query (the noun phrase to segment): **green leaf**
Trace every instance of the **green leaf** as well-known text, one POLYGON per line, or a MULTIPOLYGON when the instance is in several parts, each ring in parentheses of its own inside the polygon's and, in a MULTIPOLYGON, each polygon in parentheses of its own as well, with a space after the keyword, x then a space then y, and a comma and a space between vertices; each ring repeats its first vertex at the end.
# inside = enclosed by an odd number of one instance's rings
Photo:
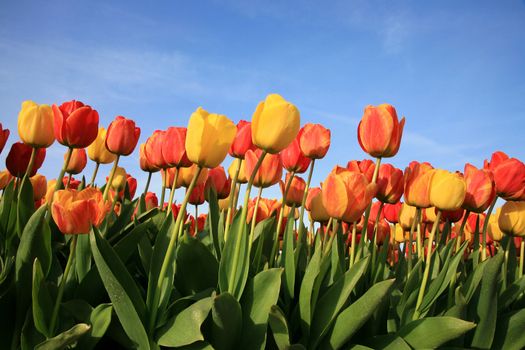
POLYGON ((28 176, 24 176, 22 180, 18 195, 17 208, 17 231, 20 236, 24 230, 24 228, 29 219, 35 211, 33 191, 34 190, 28 176))
POLYGON ((394 279, 380 282, 374 285, 362 296, 356 301, 340 313, 336 319, 333 327, 327 338, 328 344, 325 343, 321 348, 332 349, 338 349, 348 342, 351 338, 366 322, 370 318, 381 303, 388 295, 394 285, 394 279))
POLYGON ((174 283, 178 291, 185 295, 193 294, 211 288, 217 287, 218 264, 214 255, 198 240, 185 235, 177 250, 176 263, 176 270, 174 283))
POLYGON ((207 297, 196 302, 178 314, 173 318, 163 327, 158 332, 158 344, 162 346, 173 347, 178 347, 191 344, 197 341, 204 339, 200 329, 202 324, 208 315, 212 306, 213 302, 211 297, 207 297))
POLYGON ((319 300, 316 306, 313 318, 309 342, 312 348, 316 347, 330 328, 340 311, 347 302, 354 288, 367 269, 370 258, 370 255, 354 264, 339 280, 333 284, 319 300))
POLYGON ((217 296, 213 299, 212 314, 211 343, 215 349, 220 350, 234 349, 235 348, 242 329, 242 311, 239 302, 229 293, 225 292, 217 296))
POLYGON ((444 316, 442 317, 429 317, 413 321, 401 328, 398 333, 398 336, 402 337, 412 348, 419 349, 426 349, 437 348, 450 341, 464 334, 475 327, 476 327, 476 323, 468 322, 460 319, 444 316))
POLYGON ((32 304, 33 318, 36 329, 45 336, 49 338, 50 334, 48 326, 49 316, 51 315, 53 308, 53 302, 45 284, 45 278, 38 258, 35 258, 33 266, 33 274, 32 297, 32 304))
POLYGON ((504 254, 500 251, 495 257, 488 259, 487 265, 484 270, 479 297, 475 306, 474 321, 478 324, 474 332, 474 336, 472 340, 471 346, 477 348, 490 348, 495 334, 497 317, 498 285, 497 281, 501 272, 501 268, 504 258, 504 254))
POLYGON ((15 230, 13 229, 16 224, 16 206, 15 189, 14 182, 12 179, 7 186, 3 190, 2 196, 0 199, 0 232, 3 238, 3 240, 7 241, 11 239, 11 235, 15 234, 15 230))
POLYGON ((310 261, 307 266, 304 277, 302 281, 299 296, 299 311, 301 322, 301 328, 304 336, 308 336, 310 331, 310 327, 312 319, 312 290, 316 279, 320 271, 320 267, 322 250, 320 240, 318 240, 315 249, 315 251, 310 261))
POLYGON ((295 211, 294 210, 290 210, 284 233, 283 245, 282 249, 282 253, 280 261, 280 266, 284 268, 283 279, 282 281, 283 289, 287 298, 293 299, 294 295, 295 278, 296 272, 295 266, 294 245, 294 233, 293 228, 294 224, 294 220, 293 216, 295 211))
POLYGON ((525 276, 522 277, 509 286, 507 288, 498 298, 498 311, 504 310, 512 305, 512 304, 525 290, 525 276))
POLYGON ((70 329, 58 335, 39 344, 34 348, 37 350, 53 350, 64 349, 73 344, 77 341, 85 334, 89 331, 91 327, 85 323, 81 323, 74 326, 70 329))
POLYGON ((213 244, 218 261, 221 259, 221 244, 218 231, 219 225, 220 210, 218 202, 216 190, 213 186, 209 186, 206 190, 206 196, 208 200, 209 206, 208 216, 209 224, 210 235, 212 238, 213 244))
POLYGON ((495 343, 493 345, 493 349, 508 349, 510 350, 515 349, 517 350, 525 348, 525 308, 520 310, 503 316, 498 319, 498 320, 495 338, 494 339, 495 343))
POLYGON ((273 337, 276 344, 279 350, 286 350, 290 348, 290 339, 289 330, 285 315, 281 309, 277 305, 271 307, 269 318, 269 324, 272 331, 273 337))
POLYGON ((91 268, 91 252, 89 240, 89 235, 79 235, 77 238, 77 245, 75 255, 75 269, 79 282, 83 280, 83 279, 87 274, 91 268))
POLYGON ((477 265, 475 269, 469 274, 462 288, 462 293, 465 297, 468 303, 469 303, 476 291, 483 276, 484 270, 488 263, 489 259, 487 259, 477 265))
POLYGON ((95 262, 101 278, 112 302, 116 313, 127 335, 136 345, 140 349, 149 349, 149 344, 148 337, 144 328, 143 321, 145 317, 145 307, 144 302, 136 285, 126 268, 115 252, 106 240, 100 236, 97 229, 95 227, 90 234, 91 248, 95 262))
POLYGON ((77 346, 78 349, 92 349, 96 346, 99 341, 105 334, 111 322, 113 308, 111 304, 102 304, 93 309, 89 317, 89 323, 91 324, 91 328, 87 335, 81 338, 77 346))
POLYGON ((137 246, 139 243, 147 234, 148 229, 154 227, 153 222, 150 218, 146 221, 138 224, 128 233, 114 245, 114 248, 117 252, 122 261, 127 261, 137 250, 137 246))
POLYGON ((243 315, 243 329, 241 335, 240 349, 264 349, 266 341, 266 335, 268 319, 271 306, 276 305, 278 299, 281 281, 282 268, 273 268, 259 273, 252 279, 248 282, 241 300, 243 315))

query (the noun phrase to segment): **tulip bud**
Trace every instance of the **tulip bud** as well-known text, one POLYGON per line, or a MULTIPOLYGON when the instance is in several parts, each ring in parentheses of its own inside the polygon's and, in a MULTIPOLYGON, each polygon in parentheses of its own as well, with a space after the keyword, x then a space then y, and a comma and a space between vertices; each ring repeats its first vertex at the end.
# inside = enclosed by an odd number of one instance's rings
POLYGON ((235 176, 239 162, 241 162, 241 166, 239 172, 237 176, 237 183, 244 184, 248 182, 248 181, 245 170, 245 166, 246 162, 241 159, 237 158, 235 158, 228 169, 228 173, 231 179, 232 177, 232 180, 235 176))
POLYGON ((113 179, 111 184, 109 184, 112 189, 118 191, 122 190, 125 188, 127 181, 127 174, 125 169, 117 166, 115 170, 113 179))
POLYGON ((301 206, 302 202, 303 195, 306 187, 306 182, 301 177, 295 176, 290 180, 291 173, 288 173, 285 178, 285 182, 281 181, 280 182, 281 191, 284 197, 285 187, 291 180, 288 191, 286 195, 285 202, 286 205, 292 207, 292 206, 299 207, 301 206))
POLYGON ((154 208, 158 207, 159 203, 158 204, 158 199, 155 193, 153 192, 147 192, 145 196, 145 201, 146 211, 150 210, 154 208))
POLYGON ((229 153, 232 157, 237 158, 244 159, 245 155, 248 150, 255 150, 256 148, 252 141, 251 123, 241 119, 237 125, 237 130, 236 135, 232 144, 229 150, 229 153))
POLYGON ((153 134, 148 138, 145 144, 145 150, 148 158, 154 166, 161 169, 165 169, 169 167, 163 155, 162 148, 165 147, 166 139, 166 132, 161 130, 155 130, 153 134))
POLYGON ((507 200, 520 200, 525 193, 525 164, 515 158, 510 158, 505 160, 504 160, 494 168, 493 172, 496 191, 497 195, 507 200))
POLYGON ((398 202, 403 194, 404 188, 404 176, 402 171, 394 167, 390 164, 382 164, 379 169, 378 175, 376 183, 378 188, 376 196, 379 200, 383 202, 392 204, 398 202))
POLYGON ((327 212, 323 204, 322 199, 322 192, 320 187, 316 187, 309 189, 305 205, 306 209, 309 210, 311 219, 318 222, 327 222, 330 217, 327 212))
MULTIPOLYGON (((14 176, 21 178, 25 175, 27 168, 28 167, 33 149, 32 147, 21 142, 15 142, 11 147, 6 159, 6 166, 10 173, 14 176)), ((36 155, 33 167, 31 172, 30 177, 34 176, 43 163, 45 158, 46 152, 46 148, 40 148, 36 150, 36 155)))
MULTIPOLYGON (((72 174, 77 174, 81 173, 87 164, 87 158, 85 149, 81 148, 75 148, 77 149, 73 149, 70 160, 66 169, 66 172, 72 174)), ((67 158, 67 154, 65 155, 64 156, 64 160, 67 158)))
POLYGON ((21 139, 24 143, 36 148, 46 148, 50 146, 54 143, 55 139, 53 128, 53 113, 51 107, 45 104, 39 105, 32 101, 24 101, 18 117, 18 131, 21 139))
POLYGON ((231 193, 227 198, 218 200, 219 208, 221 211, 228 210, 230 205, 231 195, 231 193))
POLYGON ((311 159, 319 159, 323 158, 326 154, 330 146, 331 140, 330 142, 331 134, 330 130, 326 128, 319 124, 315 124, 307 123, 302 129, 300 133, 299 141, 301 150, 305 156, 311 159))
POLYGON ((57 141, 63 145, 74 148, 84 148, 88 146, 97 138, 98 132, 99 115, 97 111, 79 101, 72 100, 64 103, 58 106, 55 103, 52 107, 54 118, 54 133, 57 141))
POLYGON ((478 169, 474 166, 467 163, 464 170, 464 178, 466 183, 467 189, 464 202, 462 207, 472 212, 479 213, 484 212, 491 204, 496 194, 491 172, 485 169, 478 169))
POLYGON ((1 122, 0 125, 0 154, 4 148, 5 145, 10 134, 10 131, 7 129, 3 129, 1 122))
POLYGON ((409 205, 421 208, 426 208, 431 206, 430 199, 430 184, 434 174, 433 167, 428 163, 420 163, 413 161, 409 165, 405 170, 404 177, 404 182, 405 186, 404 191, 404 196, 405 202, 409 205))
POLYGON ((214 168, 221 164, 225 158, 236 134, 236 127, 234 123, 224 115, 215 114, 211 114, 200 107, 191 115, 188 125, 185 146, 188 159, 201 167, 214 168))
POLYGON ((230 193, 231 187, 231 179, 227 177, 224 169, 221 165, 217 167, 209 170, 205 188, 214 188, 217 194, 217 199, 224 199, 228 197, 230 193))
POLYGON ((437 208, 441 210, 455 210, 461 207, 464 201, 466 192, 466 182, 460 174, 448 172, 448 171, 439 169, 435 171, 431 182, 430 191, 430 202, 437 208))
POLYGON ((392 230, 393 232, 394 240, 398 243, 403 243, 405 242, 405 238, 409 238, 407 240, 410 238, 405 236, 405 231, 401 225, 396 223, 392 230))
POLYGON ((396 155, 399 149, 405 121, 403 117, 399 123, 395 108, 388 104, 383 104, 376 107, 370 105, 365 108, 363 117, 358 127, 358 140, 361 147, 364 151, 373 157, 392 157, 396 155))
POLYGON ((150 173, 156 172, 160 170, 161 169, 155 166, 154 166, 150 159, 149 159, 148 155, 146 151, 146 144, 141 144, 139 150, 139 164, 141 169, 146 172, 152 172, 150 173))
POLYGON ((311 161, 308 157, 304 156, 300 148, 299 143, 299 137, 296 137, 280 154, 282 163, 284 168, 290 172, 294 172, 299 174, 303 173, 307 170, 309 166, 311 161))
POLYGON ((183 127, 171 127, 166 130, 164 137, 164 142, 161 147, 163 159, 167 163, 168 167, 190 167, 193 163, 188 159, 185 147, 186 137, 187 133, 187 129, 183 127))
POLYGON ((361 161, 353 160, 348 162, 346 168, 351 171, 358 172, 364 174, 368 182, 372 182, 373 174, 375 170, 375 166, 374 162, 368 159, 366 159, 361 161))
POLYGON ((270 209, 267 202, 264 198, 260 198, 256 212, 255 210, 255 206, 257 198, 252 198, 248 203, 248 209, 246 221, 249 225, 255 216, 255 223, 257 224, 262 221, 266 219, 270 216, 270 209))
POLYGON ((525 201, 508 201, 501 207, 501 211, 499 215, 498 221, 499 227, 501 231, 508 235, 514 236, 525 237, 525 201))
POLYGON ((122 116, 117 116, 113 122, 108 127, 106 138, 106 147, 111 152, 118 155, 128 155, 132 153, 136 146, 140 135, 140 128, 136 127, 135 122, 122 116))
POLYGON ((100 127, 96 138, 87 148, 87 153, 89 158, 93 161, 100 164, 107 164, 112 163, 116 159, 116 155, 110 152, 107 148, 105 142, 107 133, 106 128, 100 127))
POLYGON ((205 183, 197 183, 190 194, 188 202, 193 205, 200 205, 204 203, 205 201, 205 192, 204 194, 205 187, 205 183))
POLYGON ((417 207, 411 206, 405 203, 403 203, 401 208, 399 212, 399 217, 398 221, 401 226, 404 230, 410 230, 412 226, 415 219, 417 207))
MULTIPOLYGON (((267 154, 263 160, 255 176, 253 184, 254 186, 259 187, 266 188, 278 183, 282 176, 282 165, 280 156, 277 154, 267 154)), ((254 170, 257 162, 261 156, 262 152, 259 148, 255 151, 248 150, 245 156, 245 161, 246 165, 245 172, 247 177, 250 177, 254 170)))
POLYGON ((277 94, 269 94, 264 102, 260 102, 253 115, 251 127, 252 133, 252 141, 258 147, 272 154, 278 153, 289 145, 295 138, 299 132, 300 124, 300 114, 298 108, 277 94))

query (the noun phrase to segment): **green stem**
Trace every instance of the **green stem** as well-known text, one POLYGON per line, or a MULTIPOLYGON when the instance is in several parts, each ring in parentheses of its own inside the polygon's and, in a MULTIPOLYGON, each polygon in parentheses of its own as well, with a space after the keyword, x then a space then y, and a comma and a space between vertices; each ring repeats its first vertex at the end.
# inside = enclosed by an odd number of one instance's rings
POLYGON ((505 248, 504 256, 503 275, 503 279, 502 284, 503 282, 503 287, 502 291, 507 289, 507 282, 508 268, 509 250, 510 252, 511 243, 513 243, 513 237, 508 235, 508 239, 507 244, 505 248))
POLYGON ((117 155, 113 164, 108 181, 106 184, 103 196, 103 199, 105 202, 108 198, 109 190, 111 186, 118 164, 120 156, 121 155, 117 155))
POLYGON ((96 162, 95 168, 93 173, 92 178, 90 182, 90 186, 93 187, 95 183, 96 176, 98 172, 100 164, 99 162, 96 162))
POLYGON ((486 216, 484 221, 482 235, 482 246, 481 259, 482 261, 486 260, 487 256, 486 253, 486 239, 488 224, 490 216, 491 215, 497 200, 498 196, 495 196, 495 197, 489 208, 486 216))
POLYGON ((67 182, 65 186, 65 189, 68 189, 70 185, 71 181, 72 175, 71 173, 68 173, 68 178, 67 182))
POLYGON ((422 209, 417 207, 414 220, 416 221, 416 235, 417 233, 416 240, 416 245, 417 259, 421 259, 423 255, 423 245, 421 233, 421 225, 422 209))
POLYGON ((33 147, 31 153, 30 159, 28 165, 26 169, 25 176, 27 176, 29 178, 33 169, 36 158, 36 154, 38 150, 37 148, 33 147))
MULTIPOLYGON (((416 228, 418 224, 418 217, 420 216, 421 210, 420 208, 416 208, 416 212, 409 233, 408 259, 408 275, 410 275, 412 268, 412 260, 413 240, 413 235, 416 228)), ((418 234, 418 237, 416 237, 416 243, 419 239, 419 244, 417 245, 421 245, 421 236, 420 238, 418 234)), ((418 258, 423 258, 423 255, 418 253, 418 258)))
MULTIPOLYGON (((334 218, 332 222, 332 234, 329 240, 327 245, 324 247, 324 251, 323 254, 326 255, 330 252, 333 242, 334 238, 336 237, 338 228, 339 226, 339 222, 338 220, 334 218)), ((328 227, 327 229, 327 234, 328 232, 328 227)))
POLYGON ((71 242, 71 245, 69 255, 63 275, 59 285, 57 297, 52 314, 51 318, 49 331, 53 335, 55 334, 55 330, 56 326, 57 318, 60 307, 61 302, 63 297, 64 289, 74 258, 76 247, 77 239, 78 235, 73 235, 71 242))
POLYGON ((144 193, 145 195, 148 191, 151 180, 152 174, 152 172, 148 172, 148 176, 146 184, 144 191, 144 193))
MULTIPOLYGON (((371 207, 372 205, 372 200, 365 211, 364 221, 364 225, 361 234, 361 238, 360 245, 364 244, 366 236, 367 230, 367 224, 369 219, 371 207)), ((374 171, 371 183, 375 185, 377 178, 381 161, 381 157, 377 157, 376 160, 374 171)))
MULTIPOLYGON (((304 243, 304 233, 303 226, 305 225, 302 225, 304 214, 305 209, 305 205, 309 189, 313 173, 315 163, 315 159, 312 159, 310 166, 309 172, 305 188, 303 195, 299 217, 298 241, 299 246, 304 243)), ((300 250, 299 248, 298 251, 300 250)))
POLYGON ((460 228, 458 235, 456 238, 456 245, 455 249, 457 253, 458 252, 460 248, 465 226, 469 215, 470 215, 470 211, 468 210, 466 210, 460 228))
POLYGON ((164 208, 164 203, 166 187, 167 179, 169 175, 167 169, 164 169, 160 171, 163 171, 164 173, 164 177, 162 182, 162 186, 160 202, 159 201, 160 206, 160 210, 163 210, 164 208))
POLYGON ((172 209, 173 199, 174 199, 174 195, 176 188, 177 181, 179 172, 179 168, 177 167, 176 167, 172 186, 171 188, 170 195, 168 202, 168 206, 166 215, 167 217, 170 213, 172 209))
POLYGON ((74 148, 68 148, 68 150, 66 154, 66 157, 64 161, 63 166, 56 181, 55 186, 55 191, 56 191, 60 190, 63 184, 62 183, 65 173, 70 161, 72 155, 73 149, 74 148))
POLYGON ((375 271, 375 261, 377 253, 378 248, 377 247, 377 234, 378 224, 380 219, 381 213, 383 209, 384 203, 380 201, 380 206, 378 212, 375 219, 373 231, 372 255, 371 267, 371 271, 375 271))
MULTIPOLYGON (((251 251, 252 243, 253 245, 255 226, 256 226, 257 210, 258 212, 259 203, 262 193, 263 188, 261 187, 260 186, 258 193, 255 204, 252 217, 251 220, 250 236, 249 245, 249 251, 251 251)), ((262 235, 259 239, 263 239, 262 235)))
POLYGON ((355 250, 356 240, 357 226, 357 222, 355 222, 351 225, 353 226, 352 228, 351 247, 349 263, 351 269, 352 265, 353 266, 355 258, 355 250))
POLYGON ((291 185, 293 178, 295 175, 295 170, 288 173, 290 174, 289 178, 285 186, 281 203, 281 210, 280 210, 277 224, 277 228, 274 236, 274 240, 269 262, 270 267, 273 267, 275 263, 275 259, 277 258, 277 253, 279 245, 279 235, 282 224, 282 219, 283 219, 286 200, 287 194, 291 185))
POLYGON ((235 171, 230 190, 230 201, 226 217, 225 229, 224 233, 225 241, 227 240, 230 226, 231 217, 233 209, 234 208, 236 207, 236 202, 235 198, 237 193, 237 187, 236 189, 238 178, 238 176, 240 172, 241 166, 243 159, 239 159, 236 170, 235 171))
POLYGON ((520 278, 523 276, 524 270, 523 272, 524 267, 524 263, 525 247, 525 240, 522 236, 520 246, 520 256, 519 265, 518 278, 520 278))
POLYGON ((428 241, 427 248, 427 254, 426 259, 425 268, 421 285, 418 295, 417 301, 413 317, 412 319, 415 320, 419 319, 420 315, 420 311, 419 309, 423 300, 427 283, 429 276, 430 268, 432 253, 432 245, 434 240, 434 236, 439 225, 439 220, 440 222, 442 211, 438 210, 428 241))

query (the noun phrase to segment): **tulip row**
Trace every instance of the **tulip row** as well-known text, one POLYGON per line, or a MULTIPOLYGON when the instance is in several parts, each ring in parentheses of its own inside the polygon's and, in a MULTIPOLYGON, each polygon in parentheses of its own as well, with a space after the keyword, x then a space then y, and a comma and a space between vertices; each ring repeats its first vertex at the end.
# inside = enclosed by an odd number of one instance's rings
MULTIPOLYGON (((107 129, 100 127, 98 111, 76 100, 51 107, 25 101, 18 118, 19 142, 13 143, 6 159, 7 170, 0 173, 0 308, 15 321, 0 327, 3 348, 119 347, 146 349, 163 347, 232 349, 237 348, 432 348, 446 345, 461 348, 524 348, 525 344, 520 328, 525 322, 524 238, 525 234, 525 164, 498 151, 480 169, 466 163, 463 173, 434 169, 430 163, 411 162, 404 171, 381 161, 398 154, 405 124, 392 105, 367 106, 357 131, 359 145, 375 160, 349 161, 345 167, 336 165, 319 187, 310 187, 315 164, 328 153, 331 132, 320 124, 301 125, 298 107, 273 93, 257 106, 251 121, 241 121, 236 125, 225 116, 199 108, 191 115, 187 126, 156 130, 139 148, 140 168, 149 175, 144 192, 136 198, 137 180, 119 166, 120 157, 134 153, 141 133, 133 121, 118 115, 107 129), (56 140, 67 148, 58 178, 48 181, 38 171, 44 163, 46 149, 56 140), (96 164, 89 183, 72 178, 82 173, 89 159, 96 164), (96 186, 99 164, 112 164, 112 169, 102 186, 96 186), (280 184, 282 199, 263 198, 263 189, 280 184), (148 190, 154 173, 160 172, 161 196, 148 190), (181 203, 174 202, 174 194, 180 187, 186 188, 181 203), (221 165, 229 154, 234 159, 227 172, 221 165), (208 202, 207 214, 198 215, 198 207, 208 202), (242 206, 238 202, 242 185, 245 191, 242 206), (506 202, 494 212, 498 197, 506 202), (189 215, 187 205, 195 205, 195 215, 189 215), (255 197, 251 193, 253 185, 259 190, 255 197)), ((11 134, 0 125, 0 153, 11 134)))

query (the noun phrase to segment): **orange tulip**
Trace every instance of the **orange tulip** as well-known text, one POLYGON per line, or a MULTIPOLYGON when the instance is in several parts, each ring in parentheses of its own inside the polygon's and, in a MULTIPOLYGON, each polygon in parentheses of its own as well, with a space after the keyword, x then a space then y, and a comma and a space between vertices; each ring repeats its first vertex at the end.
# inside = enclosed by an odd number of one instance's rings
POLYGON ((140 128, 136 127, 134 121, 118 115, 113 122, 108 127, 106 139, 106 147, 111 152, 118 155, 128 155, 132 153, 136 146, 140 135, 140 128))
MULTIPOLYGON (((87 157, 86 152, 84 148, 75 148, 72 153, 71 156, 70 160, 66 169, 66 172, 72 174, 78 174, 82 172, 87 164, 87 157)), ((66 159, 67 155, 68 154, 64 155, 64 160, 66 159)))
POLYGON ((309 211, 311 219, 318 222, 327 222, 330 217, 327 212, 323 204, 322 199, 322 192, 320 187, 315 187, 309 189, 307 197, 305 204, 306 209, 309 211))
POLYGON ((0 172, 0 190, 3 190, 10 182, 14 177, 11 174, 6 168, 5 170, 1 171, 0 172))
POLYGON ((256 146, 253 144, 252 139, 251 123, 241 119, 237 125, 237 130, 236 135, 232 144, 229 150, 230 156, 237 158, 244 159, 245 155, 248 150, 255 150, 256 146))
MULTIPOLYGON (((282 165, 280 156, 277 154, 267 154, 263 160, 260 167, 257 172, 254 179, 253 186, 265 188, 278 183, 282 176, 282 165)), ((248 150, 245 156, 245 160, 246 164, 245 171, 247 177, 250 177, 254 169, 256 164, 262 153, 262 152, 259 148, 255 151, 248 150)))
POLYGON ((506 200, 518 200, 525 195, 525 164, 516 158, 510 158, 505 160, 504 160, 494 168, 493 172, 496 191, 497 195, 506 200))
POLYGON ((266 219, 271 216, 270 210, 271 212, 272 207, 270 202, 264 198, 260 198, 256 213, 255 210, 256 198, 252 198, 248 203, 248 210, 246 222, 250 224, 255 214, 255 222, 256 224, 266 219))
POLYGON ((430 201, 430 184, 434 174, 433 167, 428 163, 419 163, 413 160, 405 170, 404 177, 404 196, 405 202, 409 205, 422 208, 426 208, 431 206, 430 201))
MULTIPOLYGON (((171 189, 173 185, 173 182, 175 178, 175 174, 177 170, 176 168, 168 168, 161 171, 162 182, 166 187, 171 189)), ((180 170, 179 173, 177 177, 177 182, 175 188, 180 188, 183 184, 182 176, 180 170)))
POLYGON ((401 170, 394 167, 390 164, 382 164, 379 169, 377 180, 377 191, 376 198, 383 202, 392 204, 398 202, 403 194, 404 188, 404 180, 403 173, 401 170))
POLYGON ((205 187, 206 188, 210 187, 215 189, 218 199, 224 199, 228 197, 230 193, 231 187, 231 178, 228 178, 222 165, 217 167, 209 170, 208 172, 208 176, 205 187))
POLYGON ((188 158, 186 152, 185 145, 187 130, 187 128, 183 127, 171 127, 166 130, 164 138, 164 142, 161 147, 162 153, 162 157, 169 167, 189 167, 193 164, 188 158))
POLYGON ((80 199, 84 199, 88 200, 92 202, 92 210, 91 214, 92 224, 96 227, 100 226, 111 209, 111 205, 109 201, 104 201, 102 192, 98 189, 93 187, 89 187, 77 193, 77 197, 80 199))
POLYGON ((322 200, 328 214, 335 219, 340 219, 351 223, 359 220, 366 208, 370 203, 376 192, 376 185, 369 183, 364 175, 360 173, 353 172, 343 168, 335 168, 328 176, 322 185, 322 200))
POLYGON ((369 182, 372 182, 373 174, 374 174, 375 166, 374 162, 368 159, 366 159, 361 161, 353 160, 348 162, 347 165, 347 169, 351 171, 359 172, 365 175, 365 176, 369 182))
MULTIPOLYGON (((381 246, 385 242, 386 236, 390 234, 391 228, 390 230, 390 225, 388 223, 385 219, 382 219, 378 221, 376 237, 376 241, 377 245, 381 246)), ((369 240, 372 241, 374 236, 374 234, 375 220, 370 220, 369 219, 366 233, 369 240)))
POLYGON ((165 169, 169 167, 168 164, 163 156, 162 148, 163 148, 166 142, 166 132, 162 130, 155 130, 153 134, 148 138, 145 144, 145 151, 148 156, 148 160, 151 161, 153 166, 161 169, 165 169))
MULTIPOLYGON (((12 144, 11 148, 6 158, 6 166, 10 173, 14 176, 21 178, 25 175, 30 159, 33 148, 30 146, 20 142, 15 142, 17 143, 12 144)), ((32 171, 29 175, 30 177, 35 175, 38 170, 42 165, 44 161, 46 153, 46 148, 39 148, 36 152, 36 156, 32 171)))
POLYGON ((97 111, 79 101, 72 100, 72 101, 62 103, 59 107, 55 103, 52 107, 54 118, 54 131, 57 141, 63 145, 74 148, 84 148, 90 145, 97 137, 98 133, 99 115, 97 111))
POLYGON ((288 173, 285 178, 285 182, 281 181, 280 182, 281 191, 284 197, 285 186, 291 181, 285 200, 285 204, 291 207, 295 205, 295 207, 301 207, 303 195, 306 187, 306 181, 298 176, 294 176, 290 181, 290 173, 288 173))
POLYGON ((46 177, 40 174, 37 174, 30 178, 30 179, 33 189, 33 193, 34 201, 38 201, 43 198, 44 198, 47 192, 47 181, 46 177))
POLYGON ((299 139, 300 147, 302 151, 305 156, 311 159, 319 159, 323 158, 326 154, 330 146, 331 133, 330 130, 319 124, 315 124, 307 123, 301 130, 299 133, 299 139))
POLYGON ((146 151, 146 144, 144 143, 140 145, 139 152, 139 162, 140 168, 144 171, 153 173, 159 171, 160 169, 153 164, 149 157, 147 152, 146 151))
POLYGON ((3 129, 1 122, 0 125, 0 153, 1 153, 5 145, 10 134, 10 131, 7 129, 3 129))
POLYGON ((478 169, 474 166, 468 163, 464 167, 464 177, 467 187, 463 208, 476 213, 482 213, 490 206, 496 194, 492 174, 489 170, 483 169, 478 169))
POLYGON ((358 140, 362 149, 373 157, 392 157, 396 155, 399 149, 405 121, 403 117, 399 123, 395 108, 388 104, 382 104, 376 107, 370 105, 365 108, 364 115, 358 127, 358 140))
POLYGON ((305 156, 302 152, 299 143, 299 134, 280 154, 282 163, 284 168, 290 172, 294 172, 299 174, 305 172, 308 168, 310 164, 311 159, 305 156))

